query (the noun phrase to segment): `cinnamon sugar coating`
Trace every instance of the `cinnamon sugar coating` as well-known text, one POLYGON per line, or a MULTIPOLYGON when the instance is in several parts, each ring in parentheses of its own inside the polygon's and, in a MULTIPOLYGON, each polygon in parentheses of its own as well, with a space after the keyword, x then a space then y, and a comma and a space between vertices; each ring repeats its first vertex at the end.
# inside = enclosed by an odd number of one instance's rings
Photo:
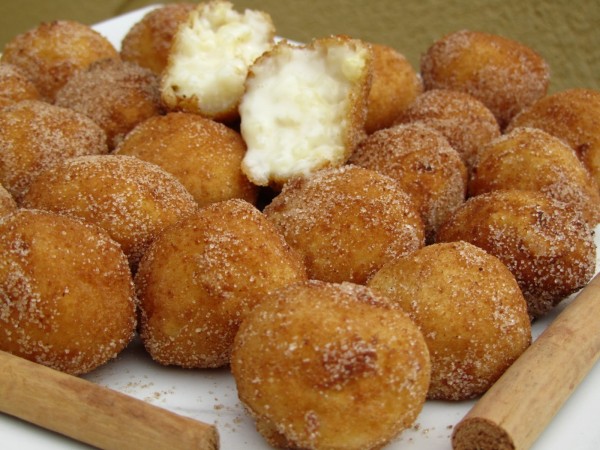
POLYGON ((432 372, 428 398, 457 401, 472 398, 487 391, 493 384, 531 343, 531 327, 526 302, 513 275, 500 260, 474 245, 464 242, 433 244, 385 265, 369 282, 368 286, 378 294, 387 297, 398 304, 417 324, 425 337, 431 357, 432 372))
POLYGON ((350 158, 349 163, 379 172, 396 180, 404 191, 408 194, 420 213, 424 224, 427 243, 432 241, 439 225, 447 219, 450 213, 465 201, 467 181, 467 169, 460 156, 450 145, 445 137, 438 131, 421 123, 417 122, 399 125, 377 131, 362 141, 350 158))
POLYGON ((49 210, 84 219, 107 230, 111 237, 121 245, 133 269, 152 240, 164 229, 197 210, 197 205, 191 195, 174 177, 155 165, 130 156, 120 155, 98 155, 72 158, 56 164, 42 172, 31 185, 23 201, 23 206, 49 210))
POLYGON ((42 171, 56 163, 71 157, 86 155, 103 154, 109 152, 104 131, 90 119, 72 110, 36 100, 25 100, 0 110, 0 181, 19 203, 32 181, 42 171))
POLYGON ((119 59, 118 52, 106 38, 89 26, 75 21, 65 20, 60 20, 49 22, 45 22, 26 32, 16 36, 5 45, 0 61, 13 64, 19 67, 34 84, 44 99, 50 102, 54 101, 57 91, 76 73, 87 68, 92 62, 107 58, 119 59))
POLYGON ((246 150, 246 145, 238 132, 222 124, 195 114, 182 112, 178 113, 172 112, 165 115, 154 116, 137 125, 124 139, 113 153, 134 156, 157 165, 175 176, 193 196, 199 206, 234 198, 240 198, 254 204, 257 200, 258 187, 251 183, 242 172, 240 166, 246 150))
POLYGON ((11 194, 0 184, 0 218, 5 215, 10 213, 17 209, 17 205, 11 194))
POLYGON ((22 209, 0 219, 0 349, 61 371, 77 375, 87 373, 117 356, 133 338, 136 321, 134 288, 127 260, 120 248, 103 230, 85 222, 49 212, 22 209))
POLYGON ((541 192, 516 190, 491 191, 471 198, 455 211, 448 221, 440 227, 437 238, 439 242, 466 241, 480 247, 503 261, 516 278, 527 302, 529 314, 533 318, 542 316, 567 297, 587 284, 595 272, 596 248, 593 238, 593 231, 583 218, 578 210, 541 192))
POLYGON ((541 55, 522 43, 499 35, 469 30, 461 30, 449 34, 433 43, 421 58, 421 73, 426 90, 435 89, 450 89, 468 93, 484 103, 492 112, 503 129, 516 114, 532 104, 546 94, 550 79, 550 68, 541 55))
POLYGON ((41 100, 41 96, 35 85, 27 76, 24 71, 17 66, 6 62, 0 62, 0 108, 24 100, 41 100))
POLYGON ((408 196, 393 179, 374 171, 355 166, 347 165, 340 168, 321 170, 306 178, 296 178, 286 184, 281 192, 263 211, 281 231, 289 244, 302 255, 307 266, 310 278, 333 282, 350 281, 362 284, 387 261, 420 248, 424 245, 424 226, 418 211, 408 196))
POLYGON ((228 364, 234 337, 241 322, 269 291, 289 284, 306 280, 306 271, 299 256, 293 252, 273 225, 253 206, 243 200, 235 199, 209 205, 162 233, 150 247, 141 262, 135 280, 141 308, 141 337, 152 358, 162 364, 194 368, 220 367, 228 364))
POLYGON ((335 284, 309 280, 271 291, 243 322, 235 339, 231 364, 240 399, 255 420, 257 429, 275 447, 314 449, 379 449, 413 423, 422 408, 429 383, 430 362, 426 344, 420 331, 401 309, 394 306, 365 287, 349 283, 335 284))

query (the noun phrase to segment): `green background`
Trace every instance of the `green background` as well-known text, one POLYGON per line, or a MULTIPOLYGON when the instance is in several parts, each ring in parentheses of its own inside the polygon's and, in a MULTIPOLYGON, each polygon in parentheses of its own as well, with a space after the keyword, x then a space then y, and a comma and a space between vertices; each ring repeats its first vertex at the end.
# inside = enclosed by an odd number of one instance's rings
MULTIPOLYGON (((317 0, 293 1, 270 0, 233 0, 237 9, 249 8, 265 10, 272 16, 279 35, 302 41, 318 36, 341 33, 392 46, 407 57, 417 70, 420 56, 432 42, 449 32, 464 28, 500 34, 522 42, 538 51, 549 63, 552 71, 551 92, 573 87, 600 89, 600 2, 593 0, 474 0, 459 0, 453 1, 431 0, 387 1, 317 0)), ((51 0, 0 0, 0 45, 4 45, 15 34, 28 30, 42 21, 58 19, 71 19, 90 24, 157 2, 138 0, 51 0)))

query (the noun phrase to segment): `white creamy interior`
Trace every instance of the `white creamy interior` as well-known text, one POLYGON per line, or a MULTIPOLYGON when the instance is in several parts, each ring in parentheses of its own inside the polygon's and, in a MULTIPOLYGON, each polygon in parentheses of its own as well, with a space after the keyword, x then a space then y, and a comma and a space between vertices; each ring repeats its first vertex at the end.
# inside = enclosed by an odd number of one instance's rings
POLYGON ((249 10, 239 13, 233 9, 229 2, 211 2, 191 14, 189 22, 178 31, 177 44, 173 51, 176 55, 166 73, 163 85, 179 98, 196 96, 199 100, 200 110, 208 114, 216 114, 229 109, 237 104, 244 91, 244 83, 249 67, 255 59, 271 47, 273 30, 271 21, 260 12, 249 10))
POLYGON ((240 105, 241 131, 248 147, 242 166, 245 173, 257 185, 267 185, 271 179, 280 180, 307 173, 330 162, 337 162, 346 154, 344 138, 348 124, 349 108, 351 108, 350 93, 356 81, 363 75, 367 57, 365 52, 357 52, 354 48, 344 45, 312 48, 291 46, 283 44, 269 57, 261 60, 251 68, 255 76, 248 80, 247 89, 240 105))

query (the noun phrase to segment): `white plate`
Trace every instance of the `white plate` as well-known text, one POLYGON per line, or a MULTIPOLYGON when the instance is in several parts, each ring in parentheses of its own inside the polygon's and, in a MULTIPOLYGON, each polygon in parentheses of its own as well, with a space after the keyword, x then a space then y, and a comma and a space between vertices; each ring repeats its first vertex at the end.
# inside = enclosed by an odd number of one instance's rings
MULTIPOLYGON (((144 350, 140 342, 136 340, 114 361, 85 376, 89 380, 183 415, 216 425, 220 435, 221 447, 225 450, 244 448, 250 450, 268 449, 269 447, 255 429, 239 402, 234 382, 228 370, 190 370, 163 367, 153 362, 144 350)), ((563 450, 568 448, 580 450, 596 450, 600 448, 600 429, 597 425, 597 419, 600 415, 600 364, 596 364, 535 444, 532 450, 563 450)), ((473 401, 453 403, 428 401, 413 427, 406 431, 388 446, 386 450, 412 449, 417 450, 451 450, 450 438, 453 427, 472 407, 473 401)), ((83 449, 88 447, 78 442, 45 430, 4 414, 0 414, 0 448, 4 450, 24 450, 83 449)), ((121 40, 131 26, 153 7, 147 7, 96 25, 96 29, 107 37, 118 49, 121 40)), ((550 315, 534 325, 534 337, 538 336, 547 325, 566 305, 566 300, 550 315)), ((600 243, 598 228, 595 242, 600 243)))

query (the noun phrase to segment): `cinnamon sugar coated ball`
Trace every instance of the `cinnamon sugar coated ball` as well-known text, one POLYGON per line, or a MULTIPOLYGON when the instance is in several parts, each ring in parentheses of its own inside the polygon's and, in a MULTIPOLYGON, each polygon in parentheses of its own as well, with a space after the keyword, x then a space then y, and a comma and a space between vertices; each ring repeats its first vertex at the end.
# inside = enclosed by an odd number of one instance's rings
POLYGON ((56 105, 70 108, 89 117, 106 131, 108 138, 109 146, 112 150, 123 138, 130 131, 137 125, 148 118, 162 113, 158 78, 154 73, 135 64, 116 60, 103 60, 93 64, 86 70, 80 72, 71 78, 57 94, 56 99, 56 105))
POLYGON ((435 89, 449 89, 468 93, 484 103, 493 113, 502 128, 520 111, 532 104, 546 94, 550 79, 550 68, 542 56, 522 43, 499 35, 469 30, 461 30, 447 35, 432 44, 421 59, 421 73, 426 90, 435 89))
POLYGON ((0 62, 0 108, 24 100, 41 100, 41 96, 35 85, 27 76, 24 71, 14 64, 4 62, 0 62))
POLYGON ((511 130, 518 127, 532 127, 541 129, 563 140, 572 147, 600 186, 600 91, 591 89, 573 88, 543 97, 529 108, 523 111, 511 121, 507 130, 511 130))
POLYGON ((492 140, 500 136, 500 128, 491 111, 481 102, 471 95, 462 92, 440 89, 433 89, 425 92, 418 97, 405 112, 397 119, 396 124, 415 122, 420 122, 441 132, 448 140, 450 144, 460 155, 469 170, 476 160, 478 151, 492 140))
POLYGON ((152 358, 162 364, 189 367, 218 367, 228 364, 234 337, 241 322, 269 291, 288 284, 306 280, 306 271, 300 259, 289 247, 274 227, 260 212, 247 202, 237 199, 212 204, 165 231, 151 246, 141 262, 135 280, 141 308, 141 337, 152 358))
POLYGON ((193 3, 170 3, 159 7, 149 12, 140 20, 132 26, 122 40, 120 54, 122 59, 136 64, 151 70, 159 76, 167 64, 171 43, 179 25, 185 22, 189 13, 196 7, 193 3))
POLYGON ((467 170, 460 156, 450 145, 445 137, 436 130, 417 122, 393 127, 377 131, 362 141, 349 160, 352 164, 376 171, 395 179, 412 200, 420 213, 425 227, 427 242, 431 242, 439 225, 445 221, 451 212, 465 201, 467 178, 467 170))
POLYGON ((16 36, 5 45, 0 61, 13 64, 19 67, 34 84, 39 92, 45 100, 52 102, 58 90, 77 72, 86 68, 95 61, 107 58, 119 58, 118 52, 106 38, 88 26, 74 21, 61 20, 57 21, 46 22, 26 32, 16 36))
POLYGON ((517 189, 541 191, 580 210, 585 220, 593 227, 600 222, 600 191, 595 181, 577 156, 574 150, 563 141, 541 130, 532 128, 516 128, 488 144, 481 152, 469 184, 470 195, 474 196, 490 191, 506 189, 517 189))
POLYGON ((132 130, 119 145, 114 153, 118 154, 134 156, 155 164, 172 174, 181 182, 192 195, 200 206, 232 198, 240 198, 254 204, 258 195, 258 187, 252 184, 241 171, 240 165, 246 150, 245 144, 239 133, 219 123, 195 114, 181 112, 152 117, 141 123, 132 130))
POLYGON ((340 168, 321 170, 306 178, 296 178, 287 183, 281 192, 264 210, 265 214, 281 231, 289 244, 303 256, 310 278, 333 282, 349 281, 363 283, 386 262, 424 246, 424 227, 421 217, 410 199, 393 179, 369 169, 348 165, 340 168))
POLYGON ((388 264, 375 274, 368 284, 373 291, 397 303, 417 324, 424 335, 431 357, 432 371, 428 399, 461 400, 472 398, 487 391, 493 384, 531 343, 531 328, 526 302, 513 275, 500 260, 481 249, 465 242, 433 244, 388 264))
POLYGON ((329 449, 373 449, 382 447, 402 431, 412 425, 424 404, 430 376, 430 363, 427 347, 420 331, 401 309, 397 308, 365 287, 349 283, 333 284, 315 281, 291 285, 271 292, 250 314, 241 326, 234 343, 231 366, 240 399, 255 420, 257 429, 271 445, 282 448, 329 449))
POLYGON ((568 296, 586 285, 595 272, 596 250, 592 230, 575 208, 537 191, 505 190, 487 193, 471 198, 455 211, 449 220, 439 228, 438 237, 439 242, 467 241, 485 250, 505 263, 516 279, 527 301, 529 314, 532 318, 541 317, 568 296))
POLYGON ((71 157, 86 155, 103 154, 109 152, 104 131, 90 119, 74 111, 37 100, 26 100, 0 110, 0 181, 19 203, 32 181, 42 171, 56 163, 71 157))
POLYGON ((197 205, 193 198, 175 178, 157 166, 133 157, 122 155, 99 155, 72 158, 56 164, 42 172, 31 185, 29 190, 23 201, 24 207, 45 209, 84 219, 107 230, 110 236, 121 245, 131 264, 134 269, 150 242, 164 229, 197 210, 197 205))
POLYGON ((12 212, 17 209, 17 205, 15 201, 9 192, 0 184, 0 218, 12 212))
POLYGON ((133 338, 136 320, 134 288, 128 263, 118 244, 99 228, 81 221, 48 212, 23 209, 0 219, 0 349, 61 371, 76 375, 87 373, 117 356, 133 338))
POLYGON ((373 54, 373 70, 371 87, 369 92, 367 118, 365 126, 366 132, 370 134, 378 130, 390 127, 398 116, 402 114, 423 90, 423 83, 419 75, 404 56, 393 48, 385 45, 370 43, 373 54))

